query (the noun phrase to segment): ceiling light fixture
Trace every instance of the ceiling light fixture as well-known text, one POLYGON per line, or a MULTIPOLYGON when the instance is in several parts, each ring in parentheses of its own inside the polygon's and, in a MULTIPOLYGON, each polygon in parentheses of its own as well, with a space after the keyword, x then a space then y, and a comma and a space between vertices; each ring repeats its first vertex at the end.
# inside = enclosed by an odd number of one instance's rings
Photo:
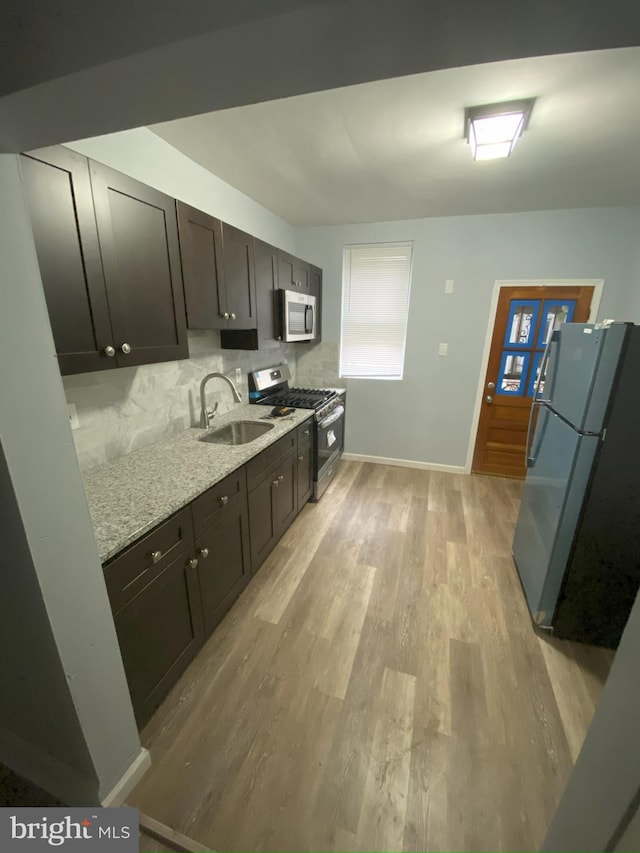
POLYGON ((484 160, 500 158, 509 156, 518 138, 528 123, 535 99, 527 99, 518 101, 465 108, 465 137, 471 146, 474 160, 484 160))

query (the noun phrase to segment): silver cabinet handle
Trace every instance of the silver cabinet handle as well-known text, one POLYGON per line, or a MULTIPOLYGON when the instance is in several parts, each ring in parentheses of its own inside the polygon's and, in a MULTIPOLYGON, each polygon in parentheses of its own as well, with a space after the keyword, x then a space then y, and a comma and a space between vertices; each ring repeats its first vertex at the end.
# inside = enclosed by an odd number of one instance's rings
POLYGON ((272 481, 272 485, 275 486, 279 486, 279 481, 276 477, 276 479, 272 481))
POLYGON ((228 320, 230 316, 228 312, 224 312, 223 317, 223 318, 228 320))
POLYGON ((126 342, 122 344, 120 348, 122 353, 125 354, 129 354, 131 351, 131 346, 127 343, 126 342))
POLYGON ((115 349, 113 346, 109 345, 104 348, 103 352, 106 356, 110 357, 114 357, 115 355, 115 349))
POLYGON ((236 320, 236 315, 235 313, 231 313, 230 315, 230 319, 235 320, 236 320))
POLYGON ((310 430, 308 429, 307 429, 303 431, 303 435, 306 436, 308 436, 310 434, 310 430))
POLYGON ((493 396, 489 395, 488 394, 485 398, 485 400, 487 404, 491 404, 493 401, 493 396))
POLYGON ((298 457, 298 461, 300 462, 304 461, 304 457, 303 455, 299 455, 298 457))
POLYGON ((222 495, 224 496, 220 496, 219 500, 222 505, 226 505, 228 503, 229 499, 230 498, 226 495, 222 495))
POLYGON ((198 555, 204 559, 208 557, 209 553, 209 549, 207 547, 203 547, 198 551, 198 555))
POLYGON ((494 382, 489 382, 487 385, 487 389, 491 391, 493 391, 495 388, 496 387, 494 382))
POLYGON ((161 551, 157 550, 151 552, 151 558, 153 563, 156 563, 160 561, 163 555, 161 551))
POLYGON ((284 475, 280 474, 278 478, 279 482, 283 482, 284 478, 284 475))
POLYGON ((198 566, 198 562, 197 558, 193 558, 189 560, 188 559, 186 566, 187 568, 194 569, 198 566))

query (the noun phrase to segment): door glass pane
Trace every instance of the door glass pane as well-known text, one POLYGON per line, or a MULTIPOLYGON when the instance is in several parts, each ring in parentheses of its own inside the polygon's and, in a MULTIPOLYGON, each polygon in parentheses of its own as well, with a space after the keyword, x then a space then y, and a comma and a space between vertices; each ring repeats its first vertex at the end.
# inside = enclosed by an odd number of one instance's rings
MULTIPOLYGON (((538 379, 543 353, 541 350, 533 354, 533 360, 530 373, 526 396, 533 397, 538 379)), ((543 397, 544 387, 544 381, 545 377, 543 376, 540 380, 538 388, 538 398, 543 397)))
POLYGON ((510 310, 507 322, 504 347, 532 348, 540 302, 536 300, 527 301, 517 300, 511 300, 510 310))
POLYGON ((515 396, 519 396, 523 395, 525 381, 530 354, 516 351, 509 351, 505 350, 502 354, 496 394, 515 396))
POLYGON ((536 346, 539 348, 545 347, 552 331, 564 322, 572 322, 575 310, 576 299, 571 300, 546 300, 543 305, 542 318, 540 329, 536 346))

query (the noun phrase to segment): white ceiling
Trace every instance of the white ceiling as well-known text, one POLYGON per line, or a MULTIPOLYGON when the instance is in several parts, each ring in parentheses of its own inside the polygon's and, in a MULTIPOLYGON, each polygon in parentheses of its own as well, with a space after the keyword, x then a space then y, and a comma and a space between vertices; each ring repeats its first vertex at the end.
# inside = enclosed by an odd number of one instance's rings
POLYGON ((200 164, 296 226, 366 222, 479 213, 640 204, 640 47, 530 58, 425 73, 219 111, 152 126, 153 131, 200 164), (464 107, 524 97, 537 97, 529 125, 509 159, 474 163, 463 135, 464 107))

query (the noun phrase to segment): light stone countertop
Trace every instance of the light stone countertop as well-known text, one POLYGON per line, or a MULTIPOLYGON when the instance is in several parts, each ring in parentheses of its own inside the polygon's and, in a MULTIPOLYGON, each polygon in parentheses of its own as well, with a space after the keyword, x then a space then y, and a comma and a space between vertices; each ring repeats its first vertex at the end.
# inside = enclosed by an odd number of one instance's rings
MULTIPOLYGON (((136 451, 111 463, 83 473, 84 485, 100 558, 103 563, 265 449, 287 433, 312 416, 312 410, 296 409, 291 416, 263 421, 274 425, 266 434, 244 445, 232 446, 207 443, 197 440, 208 431, 194 428, 136 451)), ((259 421, 271 411, 268 406, 244 404, 214 419, 211 431, 237 420, 259 421)))

